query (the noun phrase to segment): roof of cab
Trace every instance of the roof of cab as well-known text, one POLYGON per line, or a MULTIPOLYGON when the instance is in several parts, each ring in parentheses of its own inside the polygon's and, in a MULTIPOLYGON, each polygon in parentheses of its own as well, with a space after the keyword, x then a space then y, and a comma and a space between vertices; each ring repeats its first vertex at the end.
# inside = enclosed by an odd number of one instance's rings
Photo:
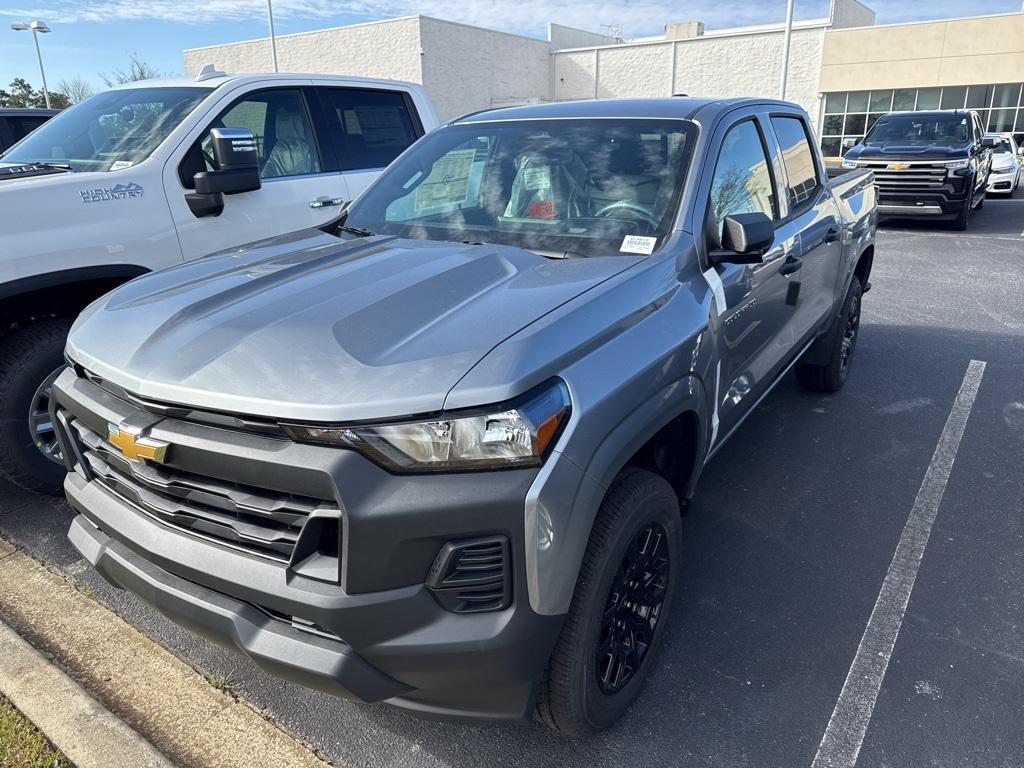
POLYGON ((657 118, 694 119, 699 113, 716 114, 744 106, 780 106, 801 108, 789 102, 768 99, 746 98, 731 98, 727 99, 684 97, 677 97, 585 100, 547 103, 489 109, 463 116, 451 122, 458 123, 515 120, 585 118, 657 118))
POLYGON ((258 83, 279 80, 306 80, 321 83, 357 84, 366 86, 385 85, 390 87, 399 86, 420 89, 421 85, 403 81, 342 75, 302 73, 234 73, 214 75, 201 80, 193 78, 162 78, 129 82, 114 87, 114 89, 129 89, 141 87, 191 87, 206 88, 212 90, 229 83, 243 84, 249 82, 258 83))

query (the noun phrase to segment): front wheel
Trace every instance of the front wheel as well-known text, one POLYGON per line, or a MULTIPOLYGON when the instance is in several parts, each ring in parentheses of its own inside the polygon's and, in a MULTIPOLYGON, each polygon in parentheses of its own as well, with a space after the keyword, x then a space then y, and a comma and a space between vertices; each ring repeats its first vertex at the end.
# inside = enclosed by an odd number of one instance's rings
POLYGON ((964 231, 967 229, 972 206, 972 202, 969 197, 961 208, 956 218, 951 225, 955 231, 964 231))
POLYGON ((822 365, 799 363, 795 366, 798 383, 805 389, 822 392, 835 392, 842 388, 846 381, 858 337, 861 312, 862 288, 859 278, 854 275, 838 319, 831 332, 832 336, 828 362, 822 365))
POLYGON ((53 382, 64 367, 63 352, 71 321, 63 318, 52 318, 37 321, 9 332, 0 341, 0 476, 30 491, 54 495, 60 492, 66 471, 53 425, 50 420, 48 409, 53 382))
POLYGON ((678 499, 670 484, 658 475, 630 467, 619 475, 603 502, 595 520, 569 610, 542 681, 537 710, 544 723, 566 735, 579 735, 608 727, 621 716, 640 691, 666 627, 681 556, 681 523, 678 499))

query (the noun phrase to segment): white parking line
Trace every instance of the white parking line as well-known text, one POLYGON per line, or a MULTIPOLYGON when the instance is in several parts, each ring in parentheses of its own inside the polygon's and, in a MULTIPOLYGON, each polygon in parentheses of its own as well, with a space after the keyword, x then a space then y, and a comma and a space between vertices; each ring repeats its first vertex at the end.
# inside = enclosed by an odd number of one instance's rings
POLYGON ((928 467, 839 697, 812 764, 812 768, 851 768, 855 766, 900 629, 917 575, 958 449, 983 376, 986 363, 971 359, 959 391, 928 467))

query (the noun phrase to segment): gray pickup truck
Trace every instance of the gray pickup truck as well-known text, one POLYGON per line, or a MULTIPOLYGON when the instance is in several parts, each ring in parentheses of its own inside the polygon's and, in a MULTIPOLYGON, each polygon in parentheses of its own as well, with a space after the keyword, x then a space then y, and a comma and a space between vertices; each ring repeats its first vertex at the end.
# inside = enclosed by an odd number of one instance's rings
POLYGON ((51 411, 67 463, 66 494, 75 511, 70 540, 106 579, 137 594, 175 621, 248 655, 269 672, 352 700, 390 703, 432 717, 519 718, 534 714, 566 734, 609 726, 637 695, 666 629, 681 567, 681 512, 705 464, 793 365, 800 383, 813 390, 838 391, 847 377, 872 263, 877 212, 871 171, 858 170, 828 182, 805 112, 779 101, 673 98, 548 104, 487 111, 458 119, 418 141, 333 224, 259 242, 131 281, 90 305, 73 326, 67 346, 69 366, 54 383, 51 411))

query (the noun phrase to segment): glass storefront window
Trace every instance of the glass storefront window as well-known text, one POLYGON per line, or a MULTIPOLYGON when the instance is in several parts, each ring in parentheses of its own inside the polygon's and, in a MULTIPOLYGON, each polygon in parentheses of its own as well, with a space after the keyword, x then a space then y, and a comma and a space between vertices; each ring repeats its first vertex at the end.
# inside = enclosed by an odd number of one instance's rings
POLYGON ((994 91, 994 96, 992 106, 993 108, 1008 107, 1014 107, 1019 103, 1021 88, 1021 84, 996 85, 994 91))
POLYGON ((822 133, 824 135, 837 135, 842 133, 843 123, 843 117, 840 113, 833 115, 826 115, 824 118, 822 133))
POLYGON ((990 85, 972 85, 969 89, 966 105, 967 108, 975 109, 986 108, 990 105, 993 87, 990 85))
POLYGON ((843 114, 846 110, 846 98, 847 94, 844 92, 839 92, 835 93, 830 93, 826 95, 825 110, 825 114, 843 114))
POLYGON ((967 87, 963 86, 947 86, 942 89, 941 106, 942 109, 963 109, 967 93, 967 87))
POLYGON ((1009 132, 1013 130, 1016 109, 1003 109, 999 110, 993 109, 989 118, 987 130, 991 132, 1009 132))
POLYGON ((916 110, 918 111, 939 109, 940 100, 940 88, 928 88, 926 89, 918 89, 916 110))
POLYGON ((910 111, 914 110, 916 101, 916 90, 910 89, 903 89, 894 91, 893 111, 910 111))
POLYGON ((821 140, 821 148, 823 156, 828 157, 838 157, 842 154, 841 137, 826 137, 821 140))
POLYGON ((850 92, 846 109, 847 113, 864 112, 868 111, 869 92, 864 91, 859 92, 850 92))
POLYGON ((862 135, 865 133, 866 115, 862 114, 847 114, 845 121, 844 134, 849 135, 853 135, 858 134, 862 135))
POLYGON ((885 90, 883 91, 871 91, 869 106, 870 111, 885 113, 892 110, 893 90, 885 90))

